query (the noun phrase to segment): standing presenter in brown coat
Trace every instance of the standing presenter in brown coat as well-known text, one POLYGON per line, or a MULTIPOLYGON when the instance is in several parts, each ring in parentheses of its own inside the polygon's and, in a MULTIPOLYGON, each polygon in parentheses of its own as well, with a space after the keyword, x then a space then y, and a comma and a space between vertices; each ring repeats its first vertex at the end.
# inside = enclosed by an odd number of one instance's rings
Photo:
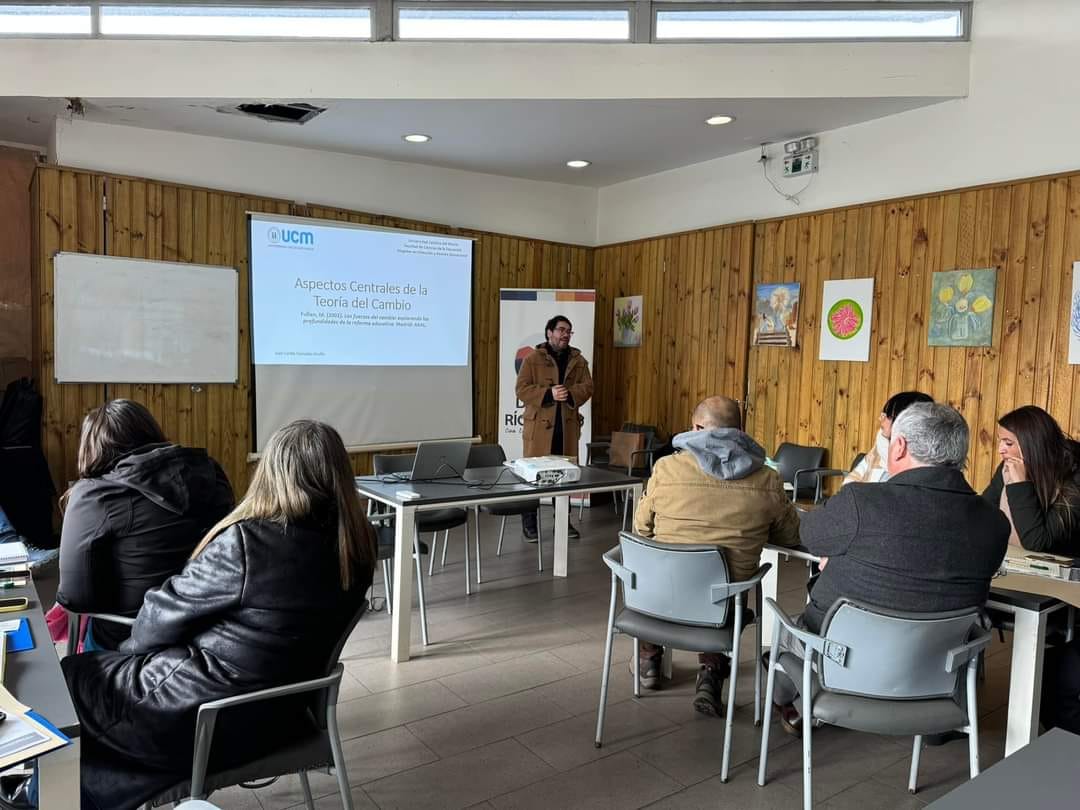
MULTIPOLYGON (((592 397, 593 385, 587 362, 579 349, 569 346, 573 331, 571 322, 565 316, 557 315, 548 321, 545 328, 546 342, 538 345, 523 361, 516 382, 516 396, 524 405, 523 456, 564 455, 576 460, 583 419, 579 409, 592 397)), ((523 515, 524 532, 527 539, 535 540, 537 536, 535 514, 523 515)), ((575 538, 580 535, 572 524, 568 528, 569 536, 575 538)))

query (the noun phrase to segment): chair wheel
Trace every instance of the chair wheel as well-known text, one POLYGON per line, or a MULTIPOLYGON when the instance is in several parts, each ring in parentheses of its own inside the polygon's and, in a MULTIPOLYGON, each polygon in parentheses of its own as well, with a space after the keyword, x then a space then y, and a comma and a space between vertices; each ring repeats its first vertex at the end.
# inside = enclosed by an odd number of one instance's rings
POLYGON ((726 784, 729 782, 728 778, 721 778, 721 783, 726 784))
POLYGON ((595 742, 594 745, 594 747, 598 749, 601 748, 602 744, 601 742, 595 742))
POLYGON ((909 793, 912 795, 914 795, 916 794, 916 790, 912 789, 909 789, 909 793))

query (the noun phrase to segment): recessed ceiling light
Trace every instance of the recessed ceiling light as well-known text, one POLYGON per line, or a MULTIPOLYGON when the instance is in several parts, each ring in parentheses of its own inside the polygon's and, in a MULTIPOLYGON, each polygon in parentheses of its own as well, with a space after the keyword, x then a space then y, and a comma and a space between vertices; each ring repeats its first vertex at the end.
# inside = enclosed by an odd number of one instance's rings
POLYGON ((429 135, 416 133, 414 134, 407 134, 403 136, 403 141, 410 143, 425 143, 431 141, 431 136, 429 135))
POLYGON ((576 159, 567 161, 566 165, 571 168, 580 169, 588 167, 592 163, 587 160, 576 159))
POLYGON ((716 115, 706 119, 705 123, 711 126, 718 126, 730 123, 735 120, 733 116, 727 115, 716 115))

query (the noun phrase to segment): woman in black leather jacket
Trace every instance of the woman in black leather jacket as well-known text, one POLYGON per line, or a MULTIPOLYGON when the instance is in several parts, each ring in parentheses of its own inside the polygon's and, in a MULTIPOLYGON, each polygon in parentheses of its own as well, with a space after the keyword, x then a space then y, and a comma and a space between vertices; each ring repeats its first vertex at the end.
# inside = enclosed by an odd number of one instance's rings
MULTIPOLYGON (((374 556, 373 532, 362 511, 345 447, 336 431, 323 423, 299 420, 271 436, 244 499, 199 544, 184 570, 147 594, 129 638, 119 650, 64 658, 63 669, 81 722, 83 808, 118 810, 133 808, 190 774, 196 711, 201 703, 324 674, 332 650, 365 598, 371 582, 374 556)), ((257 704, 251 712, 242 707, 223 714, 214 738, 212 768, 258 757, 303 730, 309 721, 305 701, 285 699, 271 709, 257 704)))
MULTIPOLYGON (((98 612, 134 616, 142 605, 145 592, 181 570, 200 539, 234 507, 233 491, 223 470, 204 450, 169 443, 148 409, 136 402, 118 398, 94 409, 84 419, 78 455, 79 479, 63 497, 64 512, 60 550, 60 579, 56 601, 69 610, 84 613, 98 612)), ((129 636, 129 629, 121 624, 93 621, 86 649, 115 649, 129 636)))

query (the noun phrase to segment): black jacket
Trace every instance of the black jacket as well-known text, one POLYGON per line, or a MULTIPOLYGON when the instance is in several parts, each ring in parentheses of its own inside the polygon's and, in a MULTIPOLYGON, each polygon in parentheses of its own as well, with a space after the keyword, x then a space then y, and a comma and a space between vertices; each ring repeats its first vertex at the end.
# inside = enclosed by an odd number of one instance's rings
MULTIPOLYGON (((1022 546, 1031 551, 1046 552, 1075 557, 1080 556, 1080 495, 1053 508, 1050 512, 1044 512, 1031 480, 1003 485, 1002 465, 999 465, 990 484, 981 495, 996 508, 1000 508, 1001 488, 1005 487, 1010 512, 1022 546)), ((1075 479, 1076 486, 1080 491, 1080 472, 1075 479)))
POLYGON ((802 515, 799 539, 813 553, 830 558, 812 591, 804 616, 806 625, 816 633, 830 605, 843 596, 881 607, 916 612, 957 610, 985 603, 991 579, 1004 558, 1010 529, 1004 515, 973 491, 959 470, 940 467, 924 467, 905 471, 882 483, 853 483, 845 486, 820 509, 802 515))
MULTIPOLYGON (((64 515, 60 551, 60 578, 56 600, 63 606, 76 612, 103 612, 134 616, 142 605, 144 593, 180 570, 203 535, 233 508, 233 493, 223 469, 203 450, 170 444, 146 445, 120 459, 111 471, 98 478, 82 479, 73 486, 64 515)), ((128 635, 126 626, 94 622, 94 639, 102 647, 115 650, 128 635)))
MULTIPOLYGON (((117 769, 97 768, 102 757, 84 758, 81 769, 85 793, 98 796, 100 807, 133 807, 190 768, 197 706, 204 702, 325 674, 333 649, 367 593, 372 573, 370 566, 358 571, 348 592, 341 589, 338 561, 336 523, 286 526, 267 521, 244 521, 225 530, 161 588, 148 591, 129 640, 116 652, 88 653, 63 659, 63 667, 85 738, 93 741, 95 751, 138 764, 129 780, 116 779, 117 769), (149 784, 139 774, 149 767, 165 774, 149 784)), ((212 758, 219 762, 255 756, 306 729, 305 701, 283 701, 274 709, 261 704, 251 711, 239 708, 221 715, 214 741, 212 758)))

